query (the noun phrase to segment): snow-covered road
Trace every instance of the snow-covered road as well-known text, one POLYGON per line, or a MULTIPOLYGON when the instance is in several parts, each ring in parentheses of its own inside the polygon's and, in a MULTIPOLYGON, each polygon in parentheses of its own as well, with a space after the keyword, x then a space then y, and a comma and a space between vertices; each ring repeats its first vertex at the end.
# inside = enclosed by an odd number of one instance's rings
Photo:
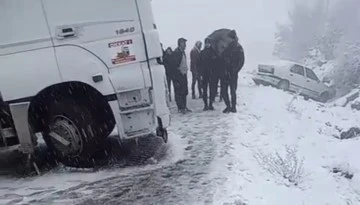
POLYGON ((239 204, 290 205, 320 205, 324 204, 339 205, 347 205, 360 204, 360 189, 358 171, 360 164, 358 158, 360 141, 356 139, 341 141, 332 136, 341 128, 347 128, 358 124, 360 116, 349 109, 327 106, 298 98, 273 88, 253 86, 249 77, 245 75, 240 81, 238 92, 238 114, 222 115, 223 104, 216 104, 217 110, 212 112, 202 112, 202 102, 198 100, 189 100, 189 107, 195 111, 191 114, 179 115, 173 106, 172 126, 169 131, 170 137, 166 156, 155 164, 122 168, 109 168, 94 172, 74 171, 57 169, 39 177, 20 179, 0 178, 0 204, 126 204, 239 204), (304 159, 304 168, 306 175, 298 186, 291 185, 279 176, 274 176, 263 169, 254 156, 256 152, 271 153, 275 151, 282 153, 285 145, 298 147, 298 156, 304 159), (354 178, 350 180, 329 171, 340 164, 347 167, 354 174, 354 178))

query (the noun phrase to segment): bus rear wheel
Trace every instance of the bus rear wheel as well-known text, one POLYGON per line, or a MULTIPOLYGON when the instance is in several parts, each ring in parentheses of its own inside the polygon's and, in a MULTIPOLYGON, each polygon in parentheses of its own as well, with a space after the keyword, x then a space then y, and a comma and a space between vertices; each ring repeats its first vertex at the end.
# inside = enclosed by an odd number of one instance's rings
POLYGON ((43 133, 44 139, 48 147, 54 154, 58 161, 67 166, 81 168, 90 168, 96 166, 97 162, 105 156, 105 147, 104 147, 109 131, 106 130, 106 123, 99 119, 96 114, 97 112, 89 107, 86 103, 78 102, 71 100, 65 100, 63 101, 53 103, 50 107, 45 121, 47 124, 46 129, 43 133))

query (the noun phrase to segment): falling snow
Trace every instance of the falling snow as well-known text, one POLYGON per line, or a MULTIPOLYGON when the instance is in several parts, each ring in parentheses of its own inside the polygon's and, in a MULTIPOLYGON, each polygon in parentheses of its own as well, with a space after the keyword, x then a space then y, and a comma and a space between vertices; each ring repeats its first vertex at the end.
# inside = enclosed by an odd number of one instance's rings
POLYGON ((273 88, 253 85, 250 76, 246 75, 240 79, 238 93, 238 114, 225 115, 221 113, 223 106, 220 102, 216 104, 217 111, 211 112, 202 112, 202 100, 189 100, 190 107, 194 112, 187 115, 179 115, 172 103, 172 125, 169 131, 170 137, 169 144, 164 145, 158 140, 154 140, 151 146, 156 148, 154 157, 139 164, 126 163, 139 158, 119 160, 117 164, 95 170, 81 170, 58 167, 37 177, 19 178, 4 176, 0 178, 0 204, 22 204, 26 203, 43 204, 123 204, 282 204, 324 204, 343 205, 360 203, 360 199, 358 147, 360 142, 357 138, 341 140, 336 137, 340 132, 358 124, 360 116, 348 107, 335 106, 331 103, 325 105, 312 101, 308 101, 273 88), (287 183, 281 176, 271 174, 256 159, 256 154, 260 151, 264 154, 278 153, 284 157, 286 146, 297 146, 296 156, 303 160, 304 175, 300 184, 287 183))

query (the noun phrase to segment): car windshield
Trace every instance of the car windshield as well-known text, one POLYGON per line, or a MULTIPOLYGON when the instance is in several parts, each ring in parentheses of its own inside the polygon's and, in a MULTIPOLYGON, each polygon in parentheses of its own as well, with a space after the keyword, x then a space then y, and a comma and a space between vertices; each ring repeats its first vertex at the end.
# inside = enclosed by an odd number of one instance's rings
POLYGON ((318 77, 316 75, 311 69, 307 68, 306 69, 306 73, 307 77, 315 81, 319 81, 318 77))
POLYGON ((0 0, 0 205, 274 205, 360 205, 360 0, 0 0))

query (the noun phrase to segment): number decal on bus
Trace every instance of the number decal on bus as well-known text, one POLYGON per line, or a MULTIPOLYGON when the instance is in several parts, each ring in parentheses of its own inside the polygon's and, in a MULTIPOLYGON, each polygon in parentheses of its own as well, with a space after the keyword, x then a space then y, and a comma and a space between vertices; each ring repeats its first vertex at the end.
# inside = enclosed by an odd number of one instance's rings
POLYGON ((117 35, 122 35, 126 33, 133 33, 135 31, 135 27, 128 27, 130 28, 125 28, 119 29, 115 31, 117 35))

